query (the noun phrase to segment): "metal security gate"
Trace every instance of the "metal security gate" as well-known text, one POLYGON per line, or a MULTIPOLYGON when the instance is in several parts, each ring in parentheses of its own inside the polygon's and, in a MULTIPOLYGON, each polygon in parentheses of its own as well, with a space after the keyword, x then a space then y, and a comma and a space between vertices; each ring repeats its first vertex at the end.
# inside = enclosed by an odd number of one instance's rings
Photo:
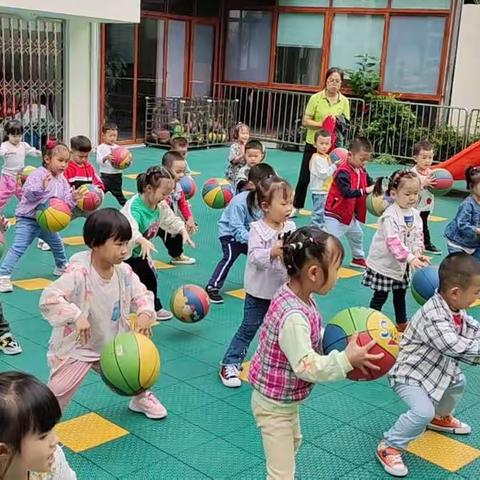
POLYGON ((64 89, 64 25, 62 21, 46 19, 25 20, 18 17, 0 14, 0 133, 3 141, 3 125, 10 119, 21 119, 25 129, 25 141, 38 148, 42 147, 48 138, 63 139, 64 89))

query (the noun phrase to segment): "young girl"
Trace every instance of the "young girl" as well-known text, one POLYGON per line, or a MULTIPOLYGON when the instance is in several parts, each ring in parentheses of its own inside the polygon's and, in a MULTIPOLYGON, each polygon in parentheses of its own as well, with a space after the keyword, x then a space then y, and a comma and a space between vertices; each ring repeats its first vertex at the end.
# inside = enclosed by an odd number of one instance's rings
POLYGON ((0 157, 5 157, 0 179, 0 210, 2 210, 12 196, 16 196, 20 201, 22 196, 22 189, 21 185, 18 181, 17 177, 22 171, 25 166, 25 159, 27 155, 37 156, 41 156, 41 152, 22 140, 24 130, 21 122, 17 120, 10 120, 5 125, 4 130, 8 140, 3 142, 0 146, 0 157))
POLYGON ((371 362, 382 358, 384 354, 374 355, 367 353, 375 342, 371 342, 363 347, 357 345, 357 335, 353 336, 344 352, 333 351, 327 356, 321 355, 321 318, 312 294, 324 295, 334 287, 344 254, 343 248, 338 239, 313 227, 302 227, 283 239, 283 259, 290 279, 274 295, 260 331, 259 344, 250 364, 249 380, 253 387, 252 408, 257 424, 261 431, 266 459, 267 475, 268 480, 293 480, 295 476, 295 455, 300 445, 301 439, 299 416, 299 405, 309 394, 315 383, 344 379, 354 367, 379 369, 371 362))
POLYGON ((54 428, 61 418, 61 411, 57 400, 51 391, 45 385, 29 374, 18 372, 2 372, 0 376, 0 480, 76 480, 76 475, 69 466, 62 450, 58 444, 58 438, 55 432, 54 428))
MULTIPOLYGON (((130 224, 123 214, 112 208, 105 208, 92 213, 85 221, 83 235, 85 243, 91 250, 74 254, 67 272, 43 291, 39 304, 42 314, 53 327, 47 358, 51 369, 48 385, 57 398, 63 411, 92 367, 98 371, 98 362, 105 345, 118 333, 136 329, 140 334, 150 335, 150 328, 154 322, 154 309, 153 296, 140 281, 129 266, 124 263, 132 235, 130 224), (136 312, 135 326, 131 326, 130 311, 136 312)), ((132 398, 129 405, 130 410, 142 413, 153 420, 167 417, 167 411, 151 392, 147 391, 132 398)))
POLYGON ((445 235, 447 242, 447 246, 449 253, 462 251, 480 259, 480 167, 468 167, 465 172, 465 176, 468 190, 470 190, 470 195, 461 204, 454 219, 448 224, 445 230, 445 235))
POLYGON ((239 376, 241 365, 246 355, 249 346, 257 332, 269 307, 272 298, 278 288, 287 281, 287 274, 282 259, 283 250, 281 236, 286 232, 295 230, 295 224, 288 220, 293 207, 293 192, 291 186, 284 180, 276 176, 271 176, 260 181, 256 188, 256 202, 264 214, 263 219, 251 223, 248 241, 248 255, 244 278, 244 284, 246 292, 243 321, 233 338, 223 358, 219 375, 223 384, 227 387, 233 388, 242 386, 239 376))
POLYGON ((255 188, 258 183, 263 179, 274 174, 273 168, 267 164, 260 164, 251 168, 248 175, 248 184, 246 190, 235 196, 222 214, 218 223, 219 227, 219 240, 222 246, 223 256, 217 265, 206 287, 211 303, 221 304, 224 300, 219 291, 222 287, 230 270, 240 254, 247 254, 248 238, 251 222, 259 218, 261 213, 257 207, 255 188))
POLYGON ((170 320, 173 316, 171 312, 163 308, 157 293, 157 278, 156 269, 150 256, 151 251, 155 251, 153 244, 149 240, 157 235, 159 228, 173 235, 182 235, 183 243, 187 242, 194 247, 183 221, 178 217, 174 213, 164 200, 172 193, 175 183, 174 175, 165 168, 151 167, 144 173, 140 174, 137 178, 137 186, 138 194, 131 198, 121 210, 129 221, 133 232, 132 239, 132 249, 126 261, 139 277, 140 281, 154 294, 156 316, 159 321, 170 320))
MULTIPOLYGON (((429 264, 428 259, 422 255, 423 249, 423 229, 421 217, 416 209, 420 188, 420 182, 418 176, 410 171, 396 171, 391 175, 387 193, 394 202, 387 208, 379 221, 379 227, 373 238, 367 260, 367 268, 361 283, 375 290, 369 307, 380 311, 387 299, 389 290, 393 292, 393 303, 398 331, 404 331, 407 321, 405 295, 410 282, 411 269, 421 268, 429 264)), ((376 183, 374 193, 379 195, 383 178, 379 178, 376 183)))
POLYGON ((59 277, 65 271, 67 260, 63 243, 59 234, 46 231, 40 228, 35 218, 36 210, 39 205, 54 197, 64 200, 73 209, 81 195, 71 188, 63 173, 67 166, 70 156, 69 148, 63 143, 56 144, 50 144, 46 151, 43 162, 43 166, 38 168, 30 174, 25 182, 23 196, 16 210, 16 223, 14 244, 8 251, 0 267, 0 292, 11 292, 13 288, 10 276, 17 262, 34 240, 39 237, 47 243, 51 248, 54 256, 56 267, 53 274, 59 277))
POLYGON ((250 134, 249 127, 240 121, 234 128, 232 134, 233 142, 230 148, 228 159, 228 163, 225 175, 226 179, 233 183, 240 168, 245 165, 245 146, 249 139, 250 134))

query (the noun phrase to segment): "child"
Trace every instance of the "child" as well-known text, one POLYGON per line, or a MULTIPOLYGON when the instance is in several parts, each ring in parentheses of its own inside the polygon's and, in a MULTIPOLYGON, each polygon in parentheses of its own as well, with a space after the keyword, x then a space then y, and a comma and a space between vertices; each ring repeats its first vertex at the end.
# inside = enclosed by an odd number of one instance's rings
POLYGON ((327 196, 325 211, 325 231, 339 238, 346 234, 352 253, 351 267, 366 268, 363 240, 363 234, 361 223, 365 223, 366 215, 366 196, 373 191, 373 182, 365 170, 365 166, 370 157, 372 149, 369 139, 358 137, 352 141, 346 161, 337 167, 330 190, 327 196))
POLYGON ((12 196, 16 196, 20 201, 22 196, 22 188, 17 178, 25 166, 25 159, 27 155, 37 156, 41 156, 41 152, 22 140, 24 130, 21 122, 17 120, 8 120, 5 125, 4 130, 8 140, 0 144, 0 157, 5 157, 0 179, 0 211, 3 209, 12 196))
MULTIPOLYGON (((417 175, 410 171, 396 171, 391 175, 387 194, 395 201, 385 211, 379 221, 379 226, 372 240, 367 261, 367 268, 361 283, 373 289, 374 293, 369 307, 381 311, 387 299, 389 290, 393 292, 393 301, 398 331, 404 331, 407 324, 406 305, 406 291, 410 282, 411 270, 429 265, 428 259, 422 255, 423 251, 423 235, 422 222, 418 212, 415 208, 418 202, 420 184, 417 175)), ((375 193, 380 194, 381 185, 383 178, 378 178, 375 193)))
MULTIPOLYGON (((197 227, 191 209, 190 205, 180 184, 181 178, 185 175, 186 165, 185 159, 178 151, 171 151, 165 153, 162 159, 162 165, 174 174, 175 180, 174 192, 165 199, 176 215, 184 217, 187 232, 191 235, 197 232, 197 227)), ((159 227, 158 236, 162 238, 171 258, 170 263, 174 265, 190 265, 196 263, 196 259, 188 256, 183 253, 183 240, 182 235, 171 235, 159 227)))
POLYGON ((23 196, 16 210, 16 216, 15 237, 13 246, 7 252, 0 267, 0 292, 11 292, 13 288, 10 278, 11 273, 18 261, 35 239, 39 237, 47 243, 52 249, 56 266, 53 274, 59 276, 64 273, 67 263, 66 255, 63 243, 59 234, 41 229, 35 218, 36 210, 39 205, 54 197, 64 200, 73 209, 81 195, 70 187, 63 174, 66 168, 70 155, 68 147, 62 143, 51 143, 47 149, 43 162, 43 166, 38 168, 30 174, 25 182, 23 196))
POLYGON ((234 128, 232 134, 233 142, 230 148, 228 159, 228 163, 225 175, 226 179, 230 181, 233 184, 240 168, 245 165, 245 146, 249 139, 250 135, 249 127, 240 121, 234 128))
POLYGON ((256 187, 256 201, 264 215, 262 219, 251 223, 248 239, 248 254, 244 277, 244 285, 246 293, 243 321, 233 338, 223 358, 219 374, 222 382, 227 387, 233 388, 241 386, 240 376, 240 369, 250 344, 257 332, 269 307, 272 297, 280 286, 287 281, 286 269, 282 261, 283 252, 281 239, 282 235, 295 229, 295 224, 288 220, 293 207, 293 191, 290 185, 284 180, 276 176, 271 176, 261 180, 256 187))
POLYGON ((0 350, 6 355, 16 355, 22 353, 22 349, 18 342, 14 337, 11 332, 9 324, 4 315, 2 304, 0 302, 0 350))
MULTIPOLYGON (((94 211, 87 219, 84 225, 83 235, 85 243, 91 250, 73 254, 68 271, 43 291, 39 304, 42 314, 53 327, 47 358, 51 369, 48 385, 58 400, 63 411, 91 369, 98 370, 98 362, 105 345, 118 333, 133 330, 145 335, 150 335, 150 329, 154 321, 153 295, 145 287, 130 267, 123 262, 128 252, 128 244, 132 237, 132 230, 128 221, 122 213, 112 207, 94 211), (134 328, 129 318, 131 310, 137 313, 134 328)), ((151 392, 147 391, 132 398, 129 405, 130 410, 141 413, 152 419, 159 419, 167 417, 167 411, 151 392)))
POLYGON ((480 296, 480 262, 474 257, 462 252, 451 254, 442 261, 439 268, 439 289, 411 319, 400 343, 400 352, 396 362, 389 374, 391 386, 400 397, 408 406, 409 410, 401 415, 391 429, 384 434, 384 438, 377 447, 376 456, 386 472, 394 476, 404 477, 409 473, 403 461, 401 451, 407 448, 410 442, 419 437, 427 428, 438 431, 454 434, 468 434, 471 430, 470 426, 455 418, 453 413, 463 395, 466 381, 458 366, 459 362, 474 364, 480 364, 480 324, 464 311, 480 296))
POLYGON ((251 168, 256 165, 260 163, 264 160, 265 156, 265 150, 261 142, 255 139, 250 139, 246 144, 244 148, 244 152, 245 165, 240 168, 237 173, 233 183, 234 183, 235 191, 237 194, 244 190, 245 186, 248 181, 248 173, 251 168))
POLYGON ((168 169, 156 167, 150 167, 147 171, 137 177, 137 186, 138 194, 134 195, 121 210, 129 221, 133 232, 132 237, 132 243, 133 247, 126 260, 145 286, 153 294, 157 320, 163 321, 172 319, 173 315, 170 311, 164 309, 157 294, 157 276, 156 269, 150 256, 151 251, 155 250, 150 240, 156 236, 160 228, 173 235, 180 235, 182 242, 188 242, 194 246, 188 234, 184 223, 172 210, 164 200, 170 195, 174 187, 174 176, 168 169))
POLYGON ((337 168, 337 164, 332 162, 328 154, 331 147, 331 135, 327 130, 321 129, 315 132, 314 140, 317 152, 312 155, 310 162, 310 186, 312 193, 312 202, 313 206, 312 219, 312 225, 317 227, 323 229, 325 221, 325 204, 328 192, 332 183, 332 176, 337 168))
POLYGON ((349 371, 356 367, 378 370, 371 362, 382 358, 384 354, 374 355, 367 353, 375 342, 373 341, 362 347, 357 345, 357 335, 353 335, 344 352, 333 351, 327 356, 321 355, 321 318, 312 294, 325 295, 334 287, 343 258, 343 248, 338 239, 314 227, 302 227, 286 237, 283 243, 283 259, 290 279, 274 295, 260 331, 259 344, 250 364, 249 381, 253 385, 252 408, 256 423, 261 431, 266 459, 267 475, 268 480, 293 480, 295 476, 295 455, 301 442, 299 415, 299 406, 308 396, 315 383, 344 379, 349 371))
POLYGON ((235 196, 223 213, 218 223, 219 227, 219 239, 222 247, 223 257, 217 265, 206 287, 211 303, 220 304, 224 301, 219 291, 222 287, 231 268, 240 254, 247 254, 248 246, 248 236, 251 222, 259 218, 261 215, 256 204, 256 194, 255 189, 257 185, 262 179, 275 174, 273 168, 267 164, 260 164, 251 168, 248 175, 249 184, 246 186, 246 190, 235 196))
POLYGON ((0 373, 0 480, 76 480, 76 474, 69 466, 62 450, 58 444, 58 439, 55 428, 61 417, 61 412, 59 404, 52 392, 45 385, 29 374, 11 371, 0 373))
POLYGON ((474 256, 480 260, 480 168, 476 167, 468 167, 465 172, 465 176, 468 190, 470 190, 470 195, 461 204, 454 219, 448 224, 445 230, 445 236, 447 240, 447 246, 449 253, 458 252, 462 251, 474 256))
POLYGON ((434 207, 434 195, 428 189, 429 186, 433 185, 435 181, 431 176, 431 166, 433 162, 434 153, 432 144, 429 141, 425 140, 419 142, 414 145, 413 155, 413 159, 416 165, 411 170, 419 176, 421 184, 421 190, 419 202, 417 208, 420 212, 423 224, 424 244, 425 251, 431 254, 439 255, 443 252, 433 245, 428 226, 428 218, 434 207))
POLYGON ((115 143, 118 137, 118 128, 116 124, 112 123, 108 123, 102 126, 102 143, 97 147, 96 156, 100 169, 100 173, 101 179, 105 186, 105 192, 111 192, 122 207, 127 202, 122 189, 122 172, 111 164, 113 150, 119 146, 115 143))
POLYGON ((188 145, 188 140, 184 137, 175 137, 170 140, 171 150, 175 151, 181 154, 185 161, 185 175, 191 175, 191 170, 187 161, 188 145))

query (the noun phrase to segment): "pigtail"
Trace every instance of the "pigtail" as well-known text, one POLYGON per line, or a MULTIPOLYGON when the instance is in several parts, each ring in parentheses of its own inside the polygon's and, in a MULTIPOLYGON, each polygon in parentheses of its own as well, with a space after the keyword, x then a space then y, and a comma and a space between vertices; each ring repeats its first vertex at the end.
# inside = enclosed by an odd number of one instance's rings
POLYGON ((387 177, 378 177, 375 182, 374 185, 373 191, 373 195, 377 196, 381 196, 384 194, 384 190, 383 185, 385 178, 389 178, 387 177))

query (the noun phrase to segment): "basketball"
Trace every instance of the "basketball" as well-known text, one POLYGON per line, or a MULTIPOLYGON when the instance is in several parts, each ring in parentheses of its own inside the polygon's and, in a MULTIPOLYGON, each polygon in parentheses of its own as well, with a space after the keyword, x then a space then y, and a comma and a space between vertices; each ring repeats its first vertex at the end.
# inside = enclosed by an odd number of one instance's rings
POLYGON ((45 230, 51 232, 59 232, 68 226, 71 220, 71 209, 63 200, 56 198, 52 198, 37 207, 36 216, 36 220, 40 227, 45 230))
POLYGON ((346 375, 350 380, 364 381, 375 380, 388 372, 395 363, 399 351, 397 330, 391 320, 382 313, 372 309, 363 307, 353 307, 341 311, 332 318, 325 328, 323 339, 323 350, 326 355, 333 350, 343 351, 347 346, 349 339, 354 333, 358 332, 357 344, 366 345, 372 340, 378 342, 370 349, 369 353, 374 354, 384 353, 384 357, 374 363, 379 366, 381 370, 375 371, 367 369, 367 376, 357 367, 346 375))
POLYGON ((436 265, 431 265, 420 269, 415 272, 412 279, 411 289, 412 295, 416 302, 420 305, 425 304, 434 294, 439 285, 439 267, 436 265))
POLYGON ((226 179, 218 178, 213 178, 206 181, 203 186, 202 195, 204 201, 210 208, 219 209, 226 207, 234 196, 233 186, 226 179))
POLYGON ((187 200, 191 199, 195 194, 197 189, 196 183, 195 182, 191 176, 187 175, 186 175, 180 179, 180 185, 184 193, 187 200))
POLYGON ((435 195, 441 196, 447 194, 451 189, 453 185, 453 178, 449 171, 445 169, 440 168, 434 169, 431 173, 431 177, 433 177, 436 181, 434 185, 428 187, 428 190, 435 195))
POLYGON ((118 169, 124 169, 130 166, 132 162, 132 155, 128 149, 123 147, 118 147, 113 149, 111 154, 112 156, 111 164, 118 169))
POLYGON ((375 195, 371 192, 366 199, 366 207, 369 212, 376 217, 380 217, 384 212, 389 205, 388 201, 387 201, 383 195, 375 195))
POLYGON ((210 307, 210 300, 205 290, 197 285, 190 284, 182 286, 175 291, 171 299, 171 310, 176 318, 181 321, 187 323, 194 323, 200 321, 208 314, 210 307))
POLYGON ((217 138, 217 134, 214 132, 209 132, 207 136, 208 141, 212 143, 216 142, 217 138))
POLYGON ((132 332, 118 333, 113 340, 106 345, 102 352, 100 359, 100 369, 101 377, 108 386, 121 395, 132 396, 140 394, 151 387, 156 381, 159 375, 160 369, 160 355, 154 343, 147 337, 138 333, 132 332))
POLYGON ((77 201, 77 205, 80 210, 87 212, 93 211, 98 208, 101 204, 103 200, 104 196, 103 191, 95 186, 90 184, 85 184, 80 186, 77 191, 82 194, 82 198, 77 201))
POLYGON ((348 151, 347 149, 338 147, 340 148, 336 148, 330 152, 330 158, 332 162, 342 162, 346 160, 347 159, 348 151))
POLYGON ((24 167, 22 171, 18 174, 17 179, 18 184, 23 187, 27 178, 32 172, 36 170, 36 167, 28 165, 24 167))

